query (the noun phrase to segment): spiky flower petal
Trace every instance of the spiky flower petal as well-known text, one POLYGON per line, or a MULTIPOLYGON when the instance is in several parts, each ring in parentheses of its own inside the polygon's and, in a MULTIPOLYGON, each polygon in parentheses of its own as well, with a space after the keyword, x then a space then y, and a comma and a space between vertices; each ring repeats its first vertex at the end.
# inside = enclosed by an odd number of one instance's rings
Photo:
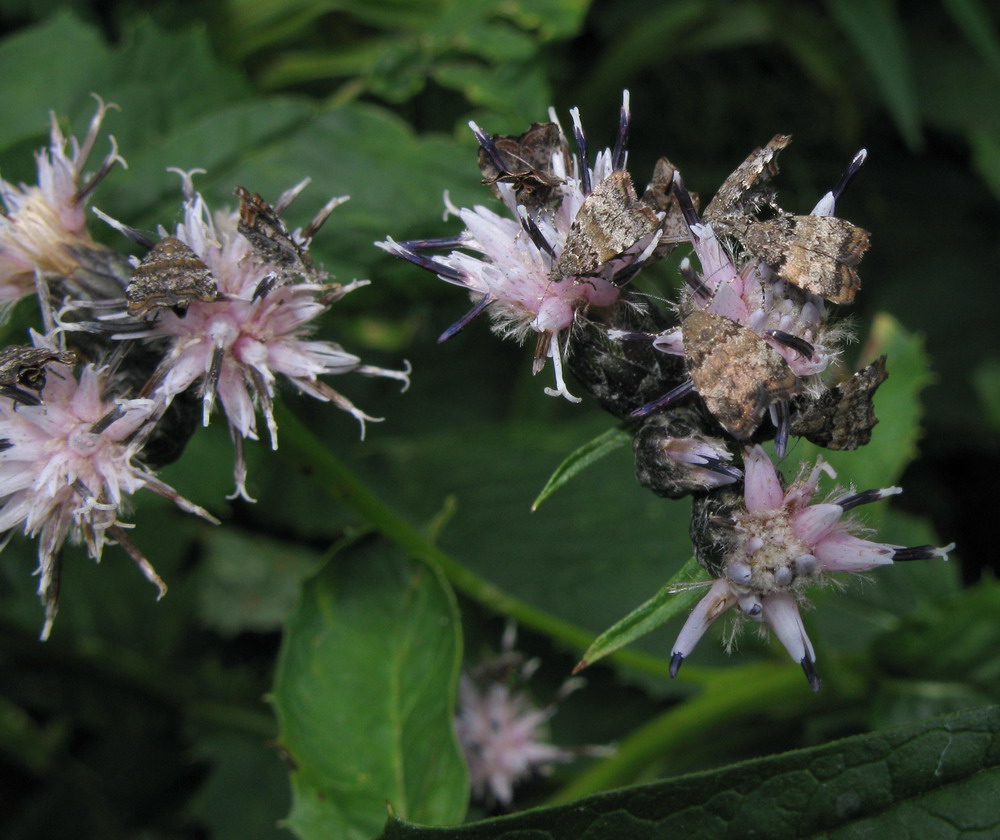
POLYGON ((842 495, 834 501, 812 504, 822 473, 835 478, 832 468, 820 458, 812 469, 786 488, 769 457, 759 445, 745 449, 743 505, 729 508, 728 517, 716 516, 711 520, 725 535, 695 535, 708 545, 725 547, 722 552, 699 552, 699 558, 716 577, 710 590, 692 612, 676 640, 671 657, 671 672, 674 676, 706 630, 721 614, 738 605, 743 616, 766 623, 804 670, 814 691, 821 686, 815 666, 815 654, 799 614, 799 605, 805 601, 805 590, 832 572, 863 572, 901 560, 945 557, 954 544, 941 548, 923 546, 913 549, 872 541, 856 535, 863 527, 846 512, 861 504, 874 501, 902 492, 898 487, 842 495))
MULTIPOLYGON (((27 537, 38 537, 39 593, 47 611, 42 637, 48 637, 58 608, 59 553, 67 538, 84 543, 91 558, 100 560, 105 544, 113 541, 121 544, 163 595, 166 587, 136 547, 125 536, 120 517, 131 496, 145 487, 173 501, 181 508, 214 522, 214 517, 181 497, 137 460, 155 403, 147 399, 109 401, 105 395, 109 387, 108 370, 88 363, 76 379, 69 370, 49 372, 39 405, 20 405, 7 398, 0 398, 0 533, 21 529, 27 537)), ((35 346, 56 350, 55 345, 38 334, 32 334, 35 346)))

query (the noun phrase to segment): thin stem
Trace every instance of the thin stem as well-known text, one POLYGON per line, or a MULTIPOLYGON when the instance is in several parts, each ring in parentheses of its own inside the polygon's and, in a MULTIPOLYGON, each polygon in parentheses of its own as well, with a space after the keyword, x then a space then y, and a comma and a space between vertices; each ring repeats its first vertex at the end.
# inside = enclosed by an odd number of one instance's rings
MULTIPOLYGON (((350 507, 376 529, 413 556, 438 567, 458 591, 491 610, 511 618, 523 626, 549 636, 554 640, 580 652, 586 651, 596 637, 594 633, 536 608, 505 592, 467 568, 432 543, 427 536, 396 513, 362 482, 338 459, 286 408, 279 405, 276 409, 282 434, 282 452, 314 479, 323 490, 350 507)), ((617 664, 660 676, 668 676, 668 663, 664 659, 632 650, 620 650, 611 655, 617 664)), ((699 684, 710 677, 710 670, 693 668, 684 674, 685 682, 699 684)))
POLYGON ((563 788, 545 804, 550 805, 566 803, 594 793, 630 783, 651 763, 662 761, 687 748, 717 728, 720 722, 745 718, 773 708, 779 703, 803 695, 801 671, 782 662, 757 664, 719 671, 704 681, 704 690, 697 696, 675 706, 632 732, 618 745, 614 755, 581 774, 563 788))

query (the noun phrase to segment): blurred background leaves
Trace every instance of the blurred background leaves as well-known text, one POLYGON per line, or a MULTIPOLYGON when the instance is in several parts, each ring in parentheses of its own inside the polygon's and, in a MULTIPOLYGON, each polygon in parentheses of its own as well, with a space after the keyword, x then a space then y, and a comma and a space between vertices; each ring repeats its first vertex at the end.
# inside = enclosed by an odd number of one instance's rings
MULTIPOLYGON (((639 0, 513 0, 136 2, 1 0, 0 174, 9 181, 34 181, 33 152, 47 142, 49 111, 79 137, 93 112, 92 91, 122 107, 106 121, 130 166, 103 184, 92 204, 130 224, 152 230, 179 218, 179 179, 165 167, 204 168, 196 183, 213 207, 232 206, 237 183, 271 199, 307 175, 314 181, 287 214, 302 225, 330 196, 350 194, 312 246, 318 261, 342 281, 369 276, 374 284, 338 304, 320 331, 375 364, 414 363, 413 388, 402 397, 391 383, 358 379, 335 382, 359 406, 386 419, 359 444, 353 419, 289 393, 288 407, 400 516, 435 533, 438 546, 482 578, 595 634, 653 595, 689 555, 687 503, 658 500, 635 485, 627 448, 610 454, 529 514, 530 503, 564 456, 613 425, 592 403, 574 407, 546 397, 530 374, 529 351, 496 340, 480 323, 440 347, 434 338, 467 307, 463 294, 370 246, 374 239, 429 237, 457 231, 441 219, 445 189, 459 206, 492 200, 480 182, 469 118, 491 132, 520 132, 554 106, 560 119, 579 105, 593 147, 612 141, 622 87, 631 89, 634 119, 628 164, 640 185, 665 153, 704 197, 754 148, 779 131, 795 134, 777 182, 785 208, 806 210, 831 186, 857 148, 868 147, 869 162, 842 204, 843 214, 874 233, 853 318, 863 339, 886 311, 902 325, 889 352, 890 385, 924 405, 922 438, 913 415, 884 417, 871 450, 853 456, 865 468, 884 461, 903 472, 904 497, 875 512, 883 538, 903 544, 956 540, 965 583, 993 575, 998 468, 1000 205, 1000 29, 996 7, 976 0, 931 3, 675 0, 652 6, 639 0)), ((289 813, 288 756, 274 745, 279 731, 268 703, 283 622, 294 612, 303 580, 313 597, 344 571, 330 550, 365 522, 284 453, 250 444, 250 488, 259 505, 227 504, 232 454, 224 428, 200 429, 185 454, 162 477, 226 520, 218 530, 189 521, 155 498, 138 499, 135 538, 172 587, 161 603, 124 556, 111 549, 99 569, 69 548, 62 609, 52 641, 39 646, 33 545, 16 536, 0 562, 0 820, 15 838, 218 838, 291 836, 275 824, 289 813)), ((995 585, 959 590, 957 563, 896 566, 843 593, 824 589, 808 619, 828 684, 822 695, 783 685, 765 710, 701 720, 713 737, 663 750, 616 784, 709 767, 981 703, 997 695, 990 649, 995 585)), ((674 709, 722 668, 793 667, 770 644, 747 635, 733 658, 707 639, 677 684, 637 665, 599 665, 551 723, 557 743, 606 743, 674 709)), ((582 651, 524 631, 520 643, 543 660, 537 679, 540 703, 554 691, 582 651)), ((497 650, 502 620, 463 595, 459 600, 468 655, 497 650)), ((522 804, 538 803, 573 778, 572 767, 523 790, 522 804)), ((667 265, 642 276, 642 289, 668 298, 677 280, 667 265)), ((673 626, 640 641, 638 650, 665 658, 673 626)), ((94 234, 123 251, 128 243, 95 224, 94 234)), ((440 692, 453 680, 446 669, 436 677, 440 692)), ((12 324, 34 317, 24 302, 12 324)), ((450 736, 439 727, 432 743, 447 746, 450 736)))

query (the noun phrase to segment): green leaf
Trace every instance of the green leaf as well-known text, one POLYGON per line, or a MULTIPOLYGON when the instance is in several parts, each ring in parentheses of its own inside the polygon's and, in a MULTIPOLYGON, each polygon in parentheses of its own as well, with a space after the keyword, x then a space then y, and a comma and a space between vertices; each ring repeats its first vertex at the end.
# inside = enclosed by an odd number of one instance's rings
POLYGON ((460 820, 465 811, 468 793, 466 770, 453 733, 452 707, 461 653, 458 617, 453 595, 441 576, 428 565, 408 560, 377 545, 375 549, 350 551, 335 558, 305 589, 301 604, 289 621, 278 665, 273 701, 280 723, 280 742, 293 763, 292 781, 294 804, 288 823, 300 838, 370 838, 385 820, 387 802, 396 814, 415 821, 446 824, 460 820))
POLYGON ((228 636, 234 636, 244 631, 264 632, 278 629, 296 604, 302 580, 316 571, 320 564, 320 555, 299 545, 268 539, 258 534, 249 535, 231 527, 213 530, 205 535, 205 559, 199 570, 201 585, 199 596, 199 612, 205 624, 228 636))
POLYGON ((1000 710, 993 706, 833 742, 819 747, 746 762, 718 770, 592 796, 567 805, 488 820, 458 828, 424 828, 391 818, 379 840, 634 840, 671 840, 716 840, 721 837, 765 837, 769 840, 846 840, 863 837, 991 837, 1000 829, 1000 811, 996 807, 995 789, 1000 782, 1000 710))
POLYGON ((590 665, 632 641, 650 632, 684 611, 705 593, 700 587, 684 586, 705 579, 705 571, 692 556, 653 597, 599 636, 585 653, 576 670, 590 665))
POLYGON ((632 438, 630 434, 617 427, 608 430, 575 450, 556 469, 532 505, 532 511, 537 510, 541 503, 572 478, 589 466, 611 452, 630 443, 632 438))
POLYGON ((837 22, 866 64, 882 94, 886 105, 906 143, 914 150, 921 148, 923 143, 917 93, 913 78, 913 69, 907 51, 904 28, 891 3, 886 0, 827 0, 827 4, 837 22))
POLYGON ((976 168, 995 196, 1000 200, 1000 136, 993 130, 972 128, 968 133, 968 139, 972 149, 973 160, 976 168))
POLYGON ((994 357, 981 362, 973 372, 973 383, 978 393, 980 401, 984 408, 984 417, 996 430, 1000 430, 1000 357, 994 357))
POLYGON ((826 450, 802 440, 795 444, 792 452, 801 462, 810 463, 821 456, 837 470, 839 483, 851 483, 859 490, 889 486, 898 481, 906 466, 917 454, 917 444, 921 435, 922 410, 919 393, 933 380, 922 337, 908 332, 890 315, 881 313, 876 316, 868 339, 862 351, 863 364, 885 353, 889 378, 880 386, 875 396, 876 414, 880 421, 873 431, 872 441, 862 452, 826 450))
POLYGON ((289 835, 277 825, 288 809, 289 796, 283 767, 277 751, 262 739, 253 740, 239 734, 223 732, 210 734, 196 739, 192 752, 200 762, 208 762, 212 769, 186 809, 190 817, 209 827, 212 840, 241 840, 251 837, 255 840, 288 840, 289 835))
POLYGON ((1000 81, 1000 41, 995 32, 995 26, 987 9, 977 0, 942 0, 942 4, 987 67, 1000 81))

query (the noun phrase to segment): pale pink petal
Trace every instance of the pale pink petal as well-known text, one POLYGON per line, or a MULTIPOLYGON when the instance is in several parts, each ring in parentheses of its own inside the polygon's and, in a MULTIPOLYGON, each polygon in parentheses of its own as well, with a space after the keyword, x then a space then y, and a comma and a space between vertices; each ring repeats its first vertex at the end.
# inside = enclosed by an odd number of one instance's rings
POLYGON ((784 495, 778 474, 769 457, 759 444, 744 450, 745 502, 747 510, 751 513, 778 509, 782 507, 784 495))

